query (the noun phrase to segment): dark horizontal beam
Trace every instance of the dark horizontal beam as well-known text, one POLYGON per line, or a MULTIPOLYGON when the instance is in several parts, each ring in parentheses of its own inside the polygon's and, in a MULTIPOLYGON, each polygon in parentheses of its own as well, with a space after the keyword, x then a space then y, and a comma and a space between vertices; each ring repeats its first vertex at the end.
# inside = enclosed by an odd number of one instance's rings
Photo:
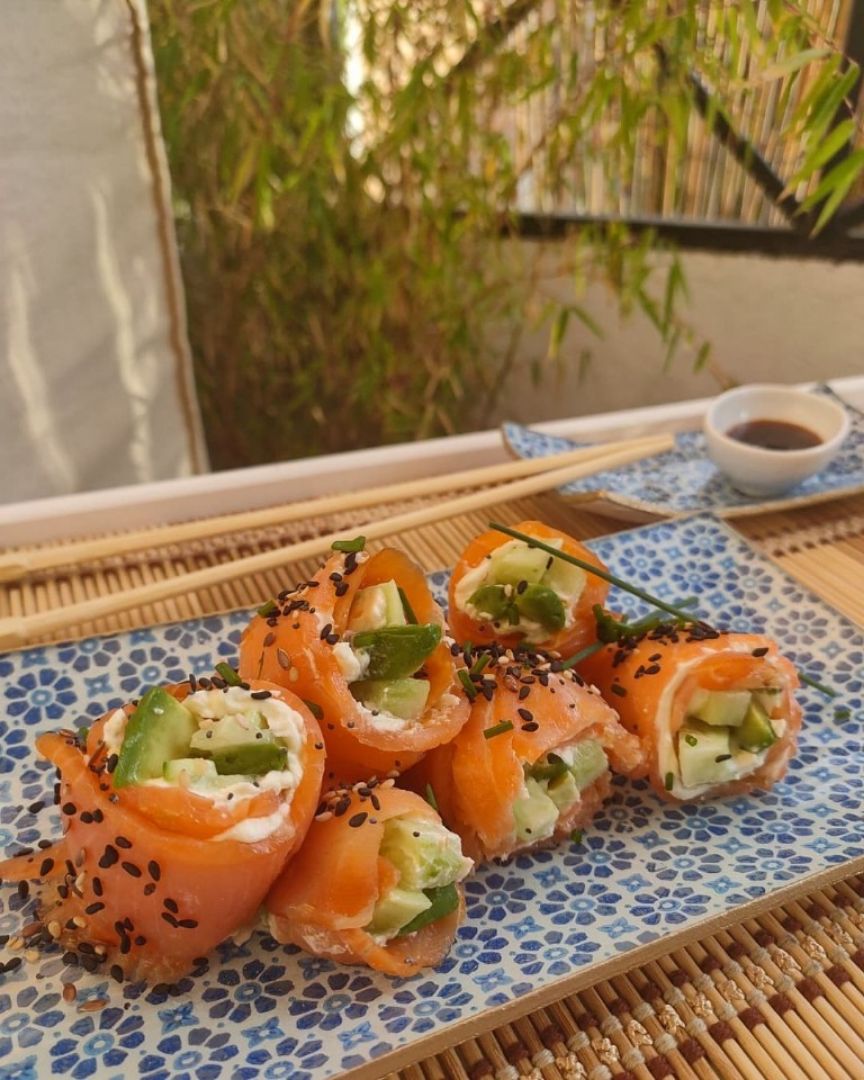
POLYGON ((864 237, 821 234, 812 238, 791 229, 744 225, 733 222, 709 222, 693 220, 645 217, 632 219, 572 214, 545 215, 535 214, 516 214, 509 231, 524 239, 560 239, 576 228, 604 228, 624 226, 636 235, 652 230, 660 240, 668 242, 683 250, 698 250, 727 253, 750 254, 779 258, 821 259, 827 261, 864 261, 864 237))

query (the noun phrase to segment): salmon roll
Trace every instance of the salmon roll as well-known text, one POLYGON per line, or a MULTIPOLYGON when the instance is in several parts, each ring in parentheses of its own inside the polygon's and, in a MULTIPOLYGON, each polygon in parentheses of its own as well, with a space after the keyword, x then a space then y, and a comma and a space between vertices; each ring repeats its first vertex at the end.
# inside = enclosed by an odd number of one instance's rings
POLYGON ((612 643, 580 665, 580 672, 598 686, 606 699, 616 707, 626 728, 640 738, 651 784, 661 797, 679 802, 769 788, 784 775, 795 750, 803 713, 793 694, 799 683, 795 668, 770 639, 757 634, 720 632, 702 622, 689 625, 662 625, 641 636, 612 643))
POLYGON ((468 717, 468 702, 460 691, 457 663, 444 637, 444 615, 432 596, 423 571, 402 552, 386 548, 372 555, 360 549, 336 552, 311 580, 283 593, 262 607, 244 632, 240 649, 240 675, 247 679, 261 678, 286 686, 312 705, 320 720, 327 749, 326 787, 397 774, 419 761, 425 752, 453 738, 468 717))
MULTIPOLYGON (((604 603, 610 586, 605 580, 517 539, 492 529, 474 538, 460 557, 452 575, 449 588, 449 624, 456 641, 483 644, 497 642, 511 649, 523 644, 542 651, 552 651, 565 658, 597 640, 593 606, 604 603)), ((537 521, 524 521, 513 528, 605 571, 604 565, 589 549, 565 533, 537 521)))
POLYGON ((60 772, 56 795, 65 836, 52 848, 0 864, 0 877, 7 881, 43 879, 41 916, 47 937, 75 951, 86 968, 106 963, 114 976, 172 982, 227 937, 252 925, 271 885, 303 841, 319 803, 324 764, 324 744, 315 718, 299 698, 270 683, 214 686, 204 679, 205 688, 192 689, 189 684, 149 690, 137 704, 117 709, 93 724, 84 741, 69 731, 43 735, 37 741, 38 750, 60 772))
POLYGON ((450 949, 465 908, 459 884, 474 866, 461 852, 459 837, 445 828, 433 807, 417 794, 395 788, 390 780, 327 793, 301 850, 274 885, 267 900, 271 933, 279 942, 296 944, 310 953, 346 964, 362 964, 390 975, 407 976, 440 963, 450 949))
POLYGON ((612 770, 629 775, 645 767, 638 739, 624 730, 614 709, 578 675, 547 655, 494 646, 469 652, 474 698, 468 722, 452 742, 431 752, 406 779, 418 791, 430 785, 445 823, 461 835, 465 852, 477 861, 503 857, 563 838, 589 823, 611 790, 612 770))

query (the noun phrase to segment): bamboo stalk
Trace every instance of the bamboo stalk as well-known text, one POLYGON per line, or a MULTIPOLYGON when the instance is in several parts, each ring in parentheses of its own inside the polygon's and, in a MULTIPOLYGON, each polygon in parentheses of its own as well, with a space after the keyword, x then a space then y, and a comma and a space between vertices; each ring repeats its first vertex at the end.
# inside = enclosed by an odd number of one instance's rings
MULTIPOLYGON (((328 552, 333 542, 346 536, 343 530, 184 574, 149 583, 138 589, 128 589, 67 606, 24 616, 0 619, 0 650, 19 647, 39 636, 65 630, 88 621, 145 604, 154 603, 221 584, 239 577, 282 567, 289 563, 328 552)), ((602 456, 477 492, 368 523, 362 527, 367 539, 378 539, 399 531, 433 523, 505 501, 551 489, 596 471, 621 465, 668 448, 672 438, 664 436, 636 448, 608 451, 602 456)))
MULTIPOLYGON (((421 498, 465 488, 502 483, 576 464, 605 461, 609 454, 634 452, 640 458, 670 448, 672 444, 667 436, 647 436, 612 443, 593 445, 546 457, 505 462, 449 474, 411 480, 287 504, 113 535, 0 555, 0 582, 15 580, 37 571, 133 553, 159 546, 171 545, 353 510, 406 499, 421 498)), ((585 475, 600 469, 592 468, 585 475)))

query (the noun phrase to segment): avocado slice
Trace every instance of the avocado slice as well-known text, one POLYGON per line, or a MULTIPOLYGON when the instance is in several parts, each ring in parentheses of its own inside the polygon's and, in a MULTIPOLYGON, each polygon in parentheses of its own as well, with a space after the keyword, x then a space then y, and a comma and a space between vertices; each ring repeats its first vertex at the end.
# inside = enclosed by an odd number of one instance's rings
POLYGON ((489 564, 487 579, 490 584, 510 584, 515 586, 524 581, 530 584, 538 583, 545 573, 550 556, 539 548, 531 548, 524 544, 512 546, 505 545, 492 554, 489 564))
POLYGON ((399 588, 394 580, 382 583, 359 590, 352 605, 347 626, 349 630, 357 632, 375 630, 388 626, 406 625, 407 620, 399 588))
POLYGON ((423 889, 438 887, 464 875, 471 863, 462 855, 460 838, 435 821, 419 818, 401 817, 388 820, 385 824, 384 836, 379 850, 381 855, 389 860, 400 873, 400 886, 411 889, 423 889))
POLYGON ((376 903, 371 920, 365 929, 369 934, 395 934, 431 908, 432 902, 423 891, 398 887, 393 888, 376 903))
POLYGON ((740 725, 743 721, 751 702, 751 695, 749 691, 733 692, 698 689, 692 694, 687 714, 711 726, 727 727, 740 725))
POLYGON ((370 660, 365 675, 370 679, 376 680, 404 678, 414 674, 441 641, 441 628, 436 624, 422 624, 385 627, 377 630, 360 632, 354 636, 351 642, 353 650, 367 652, 370 660))
POLYGON ((445 886, 425 890, 425 895, 430 901, 430 906, 405 925, 399 931, 398 936, 403 936, 415 932, 457 910, 459 905, 459 893, 456 885, 452 883, 445 886))
POLYGON ((268 729, 262 727, 259 717, 246 715, 242 718, 229 715, 196 732, 190 742, 189 748, 192 756, 206 758, 213 762, 218 774, 223 775, 245 774, 250 775, 260 775, 269 771, 284 768, 287 761, 287 750, 268 729))
POLYGON ((127 722, 123 741, 113 775, 113 786, 120 787, 162 777, 165 762, 186 756, 189 750, 190 742, 199 725, 193 713, 163 688, 157 687, 146 692, 127 722))
POLYGON ((193 784, 204 781, 215 780, 218 774, 214 763, 208 758, 181 758, 166 762, 163 767, 163 777, 166 781, 177 783, 184 781, 188 784, 193 784))
POLYGON ((538 623, 550 631, 560 630, 564 627, 566 620, 566 614, 562 601, 554 591, 546 586, 538 584, 529 584, 521 593, 517 592, 514 597, 514 601, 521 616, 538 623))
POLYGON ((717 727, 696 722, 683 725, 679 732, 678 747, 681 781, 687 787, 696 787, 724 782, 737 776, 732 750, 729 727, 717 727))
POLYGON ((737 746, 746 751, 753 753, 758 753, 770 747, 778 738, 767 712, 754 697, 749 707, 742 723, 733 734, 737 746))
POLYGON ((513 801, 512 811, 516 827, 517 839, 524 842, 532 842, 548 838, 553 832, 558 819, 558 807, 537 780, 530 777, 525 779, 526 795, 513 801))
POLYGON ((486 584, 481 586, 470 595, 468 603, 474 607, 480 615, 484 615, 494 621, 498 621, 508 618, 510 611, 513 607, 513 600, 507 596, 503 585, 492 585, 486 584))
POLYGON ((426 706, 430 690, 429 682, 425 679, 405 678, 386 680, 364 680, 351 684, 350 689, 353 696, 368 708, 407 720, 416 720, 421 716, 426 706))

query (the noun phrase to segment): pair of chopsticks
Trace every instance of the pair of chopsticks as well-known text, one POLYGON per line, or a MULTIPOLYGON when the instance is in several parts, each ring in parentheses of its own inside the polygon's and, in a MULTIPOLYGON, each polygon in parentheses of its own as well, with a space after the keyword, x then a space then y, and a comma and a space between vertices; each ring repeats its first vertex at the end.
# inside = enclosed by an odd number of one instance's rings
MULTIPOLYGON (((504 463, 448 475, 408 481, 286 505, 50 547, 0 557, 0 581, 13 580, 33 572, 169 545, 396 501, 493 484, 497 485, 353 527, 370 541, 500 503, 540 493, 594 473, 624 465, 671 449, 675 442, 670 435, 659 435, 582 448, 555 456, 504 463)), ((19 647, 39 636, 51 634, 118 612, 219 585, 236 578, 279 568, 289 563, 328 552, 335 540, 346 537, 345 529, 199 570, 47 611, 0 619, 0 650, 19 647)))

